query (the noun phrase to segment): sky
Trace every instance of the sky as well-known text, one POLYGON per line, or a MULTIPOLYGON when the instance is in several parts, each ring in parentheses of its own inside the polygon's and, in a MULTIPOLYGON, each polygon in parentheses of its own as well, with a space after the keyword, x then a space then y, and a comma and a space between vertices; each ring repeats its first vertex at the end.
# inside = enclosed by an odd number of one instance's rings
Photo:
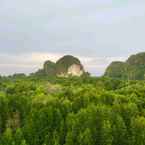
POLYGON ((29 73, 34 72, 39 68, 41 68, 44 61, 47 60, 51 60, 55 61, 64 55, 73 55, 79 58, 83 64, 86 70, 90 72, 91 74, 99 76, 103 74, 107 66, 113 61, 118 60, 125 61, 129 55, 136 53, 145 51, 145 0, 0 0, 0 74, 5 75, 9 75, 15 73, 29 73))

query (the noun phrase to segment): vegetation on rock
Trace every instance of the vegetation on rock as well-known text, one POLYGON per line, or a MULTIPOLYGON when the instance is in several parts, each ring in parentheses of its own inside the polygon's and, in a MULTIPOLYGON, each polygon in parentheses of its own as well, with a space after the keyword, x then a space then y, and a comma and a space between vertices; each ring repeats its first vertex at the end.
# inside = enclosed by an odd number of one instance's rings
POLYGON ((70 67, 74 64, 79 65, 82 71, 83 69, 83 67, 79 59, 70 55, 68 55, 64 56, 64 57, 60 59, 56 62, 57 74, 67 74, 68 72, 69 67, 70 67))
MULTIPOLYGON (((55 76, 68 76, 69 74, 68 72, 70 67, 73 65, 75 65, 79 67, 79 71, 82 71, 82 75, 84 73, 84 69, 83 66, 78 58, 75 57, 70 55, 67 55, 61 58, 55 63, 51 61, 49 61, 49 60, 44 63, 43 69, 41 69, 37 72, 34 74, 39 75, 55 76)), ((70 73, 72 75, 77 75, 77 72, 76 74, 70 73)), ((79 77, 79 74, 78 75, 79 77)))
POLYGON ((145 81, 126 81, 107 78, 85 77, 53 78, 42 78, 34 76, 24 77, 14 76, 16 77, 1 77, 0 82, 0 145, 145 145, 145 113, 144 109, 145 99, 144 100, 145 85, 145 81))
POLYGON ((130 56, 126 62, 112 62, 108 67, 106 70, 106 71, 104 75, 109 77, 121 79, 134 80, 143 80, 145 77, 145 53, 138 53, 138 54, 130 56))
POLYGON ((56 74, 56 64, 54 62, 50 61, 46 61, 44 64, 43 69, 44 67, 44 73, 48 75, 52 75, 51 76, 56 74))

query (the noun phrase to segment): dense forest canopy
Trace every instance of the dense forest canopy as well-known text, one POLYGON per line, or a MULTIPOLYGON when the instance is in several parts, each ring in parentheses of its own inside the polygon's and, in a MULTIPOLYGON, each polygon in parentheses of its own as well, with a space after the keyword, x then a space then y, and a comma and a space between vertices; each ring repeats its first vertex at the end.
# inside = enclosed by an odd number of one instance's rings
POLYGON ((21 74, 9 77, 1 77, 0 80, 0 145, 144 145, 145 143, 145 81, 131 81, 117 80, 103 77, 99 78, 86 76, 78 77, 61 78, 55 77, 45 77, 31 76, 27 77, 21 74))
POLYGON ((107 69, 104 77, 91 77, 89 73, 85 73, 79 77, 71 75, 66 77, 59 77, 55 74, 62 72, 63 73, 67 73, 69 67, 73 65, 80 65, 79 69, 75 67, 71 67, 72 71, 77 70, 76 72, 83 70, 85 70, 78 59, 72 56, 66 56, 62 58, 55 63, 50 61, 46 61, 42 69, 35 73, 28 76, 24 74, 16 74, 6 77, 0 77, 0 145, 145 145, 145 84, 144 77, 145 71, 144 67, 145 53, 141 53, 136 55, 132 55, 126 62, 121 62, 117 61, 112 63, 107 69))

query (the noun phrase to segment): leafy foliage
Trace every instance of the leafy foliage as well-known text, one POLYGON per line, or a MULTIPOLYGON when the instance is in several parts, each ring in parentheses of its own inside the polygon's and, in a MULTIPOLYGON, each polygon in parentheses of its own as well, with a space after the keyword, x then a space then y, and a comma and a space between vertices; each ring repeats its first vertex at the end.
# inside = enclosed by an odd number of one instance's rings
POLYGON ((130 56, 126 62, 112 62, 108 67, 106 70, 105 75, 106 76, 113 78, 125 79, 130 80, 141 80, 145 79, 145 53, 138 53, 138 54, 130 56))
POLYGON ((131 81, 117 80, 103 77, 99 78, 86 76, 78 77, 61 78, 53 77, 42 77, 34 76, 22 77, 15 75, 16 76, 4 77, 0 77, 0 145, 144 145, 145 143, 145 81, 131 81))

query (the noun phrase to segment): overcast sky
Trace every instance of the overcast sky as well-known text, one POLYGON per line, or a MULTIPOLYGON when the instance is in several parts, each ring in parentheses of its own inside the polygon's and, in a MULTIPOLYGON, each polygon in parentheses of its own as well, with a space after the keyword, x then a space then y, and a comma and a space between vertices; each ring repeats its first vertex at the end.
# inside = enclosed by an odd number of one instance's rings
POLYGON ((70 54, 79 57, 82 62, 85 66, 86 70, 96 75, 101 75, 109 63, 114 60, 125 60, 130 54, 145 51, 145 0, 0 0, 0 74, 10 74, 23 72, 28 73, 35 71, 42 66, 43 61, 50 59, 55 61, 60 57, 66 54, 70 54))

